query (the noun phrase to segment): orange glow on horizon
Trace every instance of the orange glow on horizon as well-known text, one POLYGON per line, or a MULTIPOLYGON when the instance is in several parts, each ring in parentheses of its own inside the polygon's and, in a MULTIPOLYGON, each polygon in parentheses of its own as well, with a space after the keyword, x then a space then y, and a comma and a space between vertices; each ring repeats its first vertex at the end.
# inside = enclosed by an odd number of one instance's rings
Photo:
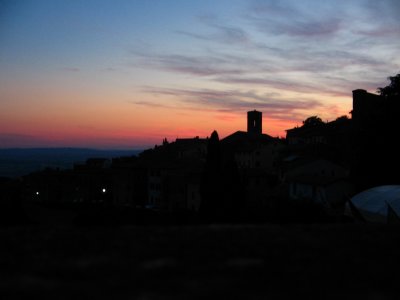
MULTIPOLYGON (((198 136, 204 138, 210 135, 213 130, 217 130, 221 139, 237 131, 246 131, 247 123, 247 111, 224 111, 210 107, 183 106, 180 98, 165 96, 156 96, 145 93, 137 93, 132 95, 113 90, 93 92, 89 90, 71 90, 57 86, 46 88, 42 86, 27 85, 19 89, 14 85, 1 87, 0 92, 5 96, 3 105, 5 113, 0 112, 0 135, 12 136, 0 141, 0 147, 40 147, 45 146, 113 148, 143 148, 152 147, 156 144, 161 144, 164 137, 173 142, 176 138, 190 138, 198 136), (21 135, 21 140, 16 139, 21 135)), ((263 113, 263 133, 276 137, 286 137, 286 130, 294 127, 307 117, 306 112, 299 111, 293 116, 293 120, 270 116, 268 111, 255 108, 263 113)), ((328 111, 336 117, 341 115, 338 107, 331 106, 328 111)), ((329 103, 338 99, 323 99, 329 103)), ((309 116, 318 114, 318 112, 310 112, 309 116)), ((345 111, 350 109, 340 108, 345 111)))

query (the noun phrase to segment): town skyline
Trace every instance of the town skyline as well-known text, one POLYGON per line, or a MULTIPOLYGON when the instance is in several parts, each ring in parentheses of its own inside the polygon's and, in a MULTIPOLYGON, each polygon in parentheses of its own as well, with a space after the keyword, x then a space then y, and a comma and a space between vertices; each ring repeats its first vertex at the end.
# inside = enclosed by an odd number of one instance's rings
POLYGON ((27 1, 20 3, 5 1, 0 4, 1 17, 0 44, 0 148, 15 147, 83 147, 103 149, 146 149, 160 143, 165 138, 173 142, 176 138, 207 137, 215 129, 222 138, 238 130, 246 130, 245 112, 256 109, 263 112, 263 132, 274 137, 285 136, 285 130, 298 126, 309 116, 317 115, 324 121, 331 121, 342 115, 349 115, 352 105, 352 90, 364 89, 375 94, 377 88, 388 85, 387 76, 398 73, 400 66, 398 55, 399 41, 398 2, 389 0, 377 2, 362 0, 351 2, 285 1, 277 3, 273 1, 201 1, 177 1, 144 3, 140 1, 107 1, 85 2, 51 1, 27 1))

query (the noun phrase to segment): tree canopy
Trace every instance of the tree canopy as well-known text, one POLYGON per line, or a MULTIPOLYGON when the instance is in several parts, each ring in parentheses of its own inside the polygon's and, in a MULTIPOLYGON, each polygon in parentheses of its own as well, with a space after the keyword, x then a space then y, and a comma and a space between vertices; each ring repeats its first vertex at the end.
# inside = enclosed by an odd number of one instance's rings
POLYGON ((320 117, 316 116, 312 116, 303 121, 303 127, 311 127, 318 126, 324 124, 324 123, 320 117))
POLYGON ((398 75, 388 77, 388 80, 390 80, 390 84, 388 86, 381 88, 380 86, 377 90, 378 93, 382 96, 388 97, 393 96, 400 96, 400 74, 396 74, 398 75))
POLYGON ((343 115, 341 116, 337 118, 336 117, 336 121, 340 121, 339 122, 350 120, 349 119, 347 115, 343 115))

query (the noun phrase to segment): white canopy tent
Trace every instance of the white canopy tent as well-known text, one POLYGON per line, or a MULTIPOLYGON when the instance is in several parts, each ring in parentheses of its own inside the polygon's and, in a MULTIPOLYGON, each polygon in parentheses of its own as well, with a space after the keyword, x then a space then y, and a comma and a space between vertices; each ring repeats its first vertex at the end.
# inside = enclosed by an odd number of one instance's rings
POLYGON ((382 223, 400 222, 400 185, 387 185, 383 186, 380 186, 369 189, 358 194, 353 197, 347 202, 346 207, 345 214, 367 222, 382 223))

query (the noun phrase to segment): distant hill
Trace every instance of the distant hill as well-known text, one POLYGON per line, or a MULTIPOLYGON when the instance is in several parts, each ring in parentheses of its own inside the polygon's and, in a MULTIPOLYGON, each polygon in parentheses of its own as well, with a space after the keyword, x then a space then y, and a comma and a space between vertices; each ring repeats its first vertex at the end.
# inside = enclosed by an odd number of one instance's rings
POLYGON ((102 150, 82 148, 7 148, 5 149, 0 149, 0 176, 9 177, 18 177, 32 172, 41 170, 47 167, 65 169, 72 168, 74 163, 86 161, 89 158, 111 158, 116 157, 137 155, 144 150, 102 150))

